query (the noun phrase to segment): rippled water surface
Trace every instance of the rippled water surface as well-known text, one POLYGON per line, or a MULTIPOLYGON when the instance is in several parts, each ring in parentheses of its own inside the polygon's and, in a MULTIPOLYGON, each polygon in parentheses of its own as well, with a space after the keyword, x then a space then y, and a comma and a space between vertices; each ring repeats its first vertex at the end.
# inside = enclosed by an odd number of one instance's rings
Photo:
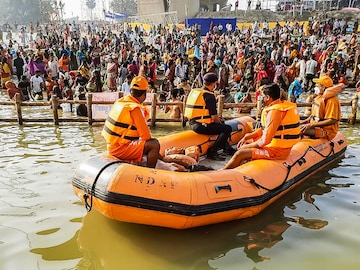
MULTIPOLYGON (((27 124, 22 127, 7 123, 0 123, 0 145, 1 149, 0 164, 0 270, 35 269, 49 270, 70 269, 250 269, 359 269, 360 224, 360 153, 359 126, 342 125, 341 129, 348 138, 349 146, 343 159, 318 173, 254 218, 181 231, 118 222, 107 219, 95 211, 87 212, 72 191, 71 177, 77 165, 84 159, 105 151, 105 144, 100 135, 102 125, 90 127, 86 124, 61 124, 58 128, 51 124, 27 124)), ((158 127, 153 133, 158 136, 179 130, 178 124, 158 127)))

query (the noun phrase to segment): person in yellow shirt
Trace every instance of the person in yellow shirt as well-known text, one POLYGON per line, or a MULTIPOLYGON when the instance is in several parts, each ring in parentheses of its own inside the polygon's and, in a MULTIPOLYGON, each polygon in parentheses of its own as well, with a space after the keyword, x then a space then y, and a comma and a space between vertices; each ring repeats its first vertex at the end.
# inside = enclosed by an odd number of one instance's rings
POLYGON ((144 154, 147 158, 147 167, 155 168, 158 159, 163 159, 159 153, 160 147, 159 141, 155 138, 152 138, 150 130, 147 123, 150 114, 148 108, 141 104, 145 101, 148 88, 148 81, 143 76, 135 76, 131 82, 130 87, 130 94, 117 100, 112 107, 106 120, 102 133, 102 136, 106 139, 108 153, 121 159, 127 161, 141 162, 144 154))
POLYGON ((91 77, 91 73, 90 68, 87 62, 88 61, 83 61, 79 68, 78 69, 78 70, 82 76, 87 78, 88 81, 91 77))
POLYGON ((7 58, 3 57, 2 58, 0 61, 0 66, 1 84, 2 86, 5 90, 5 83, 11 79, 11 71, 9 66, 6 61, 6 59, 7 58))
POLYGON ((339 127, 339 122, 341 118, 341 111, 339 99, 336 96, 336 92, 337 93, 343 89, 344 85, 340 84, 333 87, 333 80, 328 76, 326 75, 319 78, 312 79, 316 84, 314 93, 318 95, 314 98, 310 116, 306 119, 301 122, 301 129, 302 135, 306 135, 312 138, 325 138, 329 140, 335 137, 338 131, 339 127), (329 90, 333 90, 330 94, 329 90), (328 90, 329 93, 324 93, 328 90))

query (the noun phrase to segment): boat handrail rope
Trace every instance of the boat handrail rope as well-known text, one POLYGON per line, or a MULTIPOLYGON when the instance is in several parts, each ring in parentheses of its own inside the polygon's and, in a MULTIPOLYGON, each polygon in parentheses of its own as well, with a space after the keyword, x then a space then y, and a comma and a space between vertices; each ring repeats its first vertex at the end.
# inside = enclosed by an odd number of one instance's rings
POLYGON ((274 188, 270 189, 256 182, 256 180, 250 177, 246 176, 244 176, 244 181, 246 181, 254 185, 258 188, 261 188, 267 191, 273 191, 279 188, 285 184, 288 179, 288 177, 292 168, 297 164, 301 165, 305 163, 306 163, 306 161, 305 157, 310 150, 312 150, 316 153, 320 155, 321 157, 326 158, 333 154, 335 154, 334 148, 335 144, 333 141, 330 141, 331 150, 328 155, 324 155, 313 147, 309 146, 303 155, 292 164, 291 165, 286 162, 283 162, 283 164, 287 169, 287 173, 284 180, 281 184, 274 188))
POLYGON ((109 163, 102 167, 96 176, 90 190, 88 189, 85 190, 86 193, 83 196, 86 210, 89 212, 92 210, 93 198, 93 197, 95 194, 95 190, 96 184, 102 173, 105 169, 114 164, 118 163, 122 163, 125 162, 121 160, 117 160, 109 163), (88 200, 90 196, 90 203, 88 203, 88 200))

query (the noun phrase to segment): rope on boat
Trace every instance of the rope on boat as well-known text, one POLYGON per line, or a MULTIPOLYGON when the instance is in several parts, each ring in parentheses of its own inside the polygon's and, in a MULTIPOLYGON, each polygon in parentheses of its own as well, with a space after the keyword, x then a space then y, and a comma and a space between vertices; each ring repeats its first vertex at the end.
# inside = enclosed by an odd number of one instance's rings
POLYGON ((95 194, 95 188, 98 180, 103 171, 110 166, 117 163, 123 163, 123 161, 121 160, 115 160, 117 161, 113 161, 107 164, 103 167, 101 169, 96 176, 93 183, 92 184, 91 190, 87 189, 85 194, 83 196, 85 204, 85 207, 88 213, 89 212, 92 210, 93 201, 93 197, 95 194), (88 203, 88 199, 90 198, 90 203, 88 203))
MULTIPOLYGON (((310 150, 311 150, 318 154, 323 158, 328 158, 330 155, 335 154, 334 148, 335 144, 332 140, 329 144, 331 146, 331 150, 328 155, 324 155, 313 147, 309 146, 303 155, 292 164, 291 165, 286 162, 282 163, 287 169, 287 173, 283 182, 278 186, 272 189, 270 189, 256 182, 256 180, 250 177, 246 176, 244 176, 244 180, 252 184, 259 189, 260 188, 261 188, 267 191, 273 191, 279 188, 285 184, 288 179, 288 177, 292 168, 297 164, 300 166, 305 163, 306 163, 306 161, 305 157, 310 150)), ((342 140, 337 143, 342 144, 342 140)))

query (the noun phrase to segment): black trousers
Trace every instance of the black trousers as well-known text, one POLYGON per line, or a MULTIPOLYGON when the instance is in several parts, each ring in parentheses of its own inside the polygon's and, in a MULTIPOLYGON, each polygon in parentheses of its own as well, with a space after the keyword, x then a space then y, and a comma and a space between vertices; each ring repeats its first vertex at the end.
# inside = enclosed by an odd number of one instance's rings
POLYGON ((197 133, 201 134, 210 135, 219 135, 212 146, 208 149, 207 153, 209 154, 213 154, 217 152, 217 150, 221 149, 225 149, 225 148, 230 145, 228 144, 228 140, 231 134, 232 130, 231 126, 221 123, 217 123, 203 124, 196 122, 190 122, 190 128, 197 133))
POLYGON ((311 88, 316 84, 312 81, 315 77, 315 75, 311 74, 306 74, 305 80, 306 79, 304 90, 304 91, 308 91, 312 89, 307 89, 309 88, 309 84, 311 84, 311 88))

